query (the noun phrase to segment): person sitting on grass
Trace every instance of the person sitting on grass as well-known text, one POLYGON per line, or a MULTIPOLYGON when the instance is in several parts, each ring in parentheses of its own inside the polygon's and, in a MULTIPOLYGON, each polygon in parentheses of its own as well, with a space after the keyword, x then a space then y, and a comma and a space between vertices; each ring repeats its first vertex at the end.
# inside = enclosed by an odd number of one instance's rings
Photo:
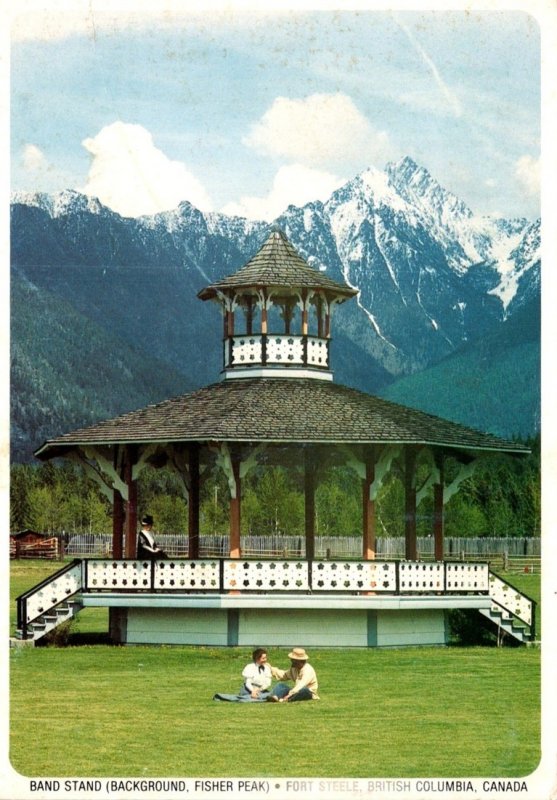
POLYGON ((288 655, 292 663, 288 670, 282 670, 271 666, 272 676, 280 681, 275 686, 267 699, 273 702, 289 702, 307 700, 318 700, 318 683, 316 673, 313 667, 308 663, 309 657, 303 648, 295 647, 288 655), (291 688, 281 681, 293 681, 295 685, 291 688))
POLYGON ((223 694, 219 693, 214 695, 213 699, 217 700, 233 702, 260 702, 266 700, 269 695, 269 691, 272 681, 271 667, 268 663, 268 656, 267 651, 263 648, 256 648, 252 654, 252 661, 243 669, 242 676, 244 680, 242 687, 237 695, 223 694))

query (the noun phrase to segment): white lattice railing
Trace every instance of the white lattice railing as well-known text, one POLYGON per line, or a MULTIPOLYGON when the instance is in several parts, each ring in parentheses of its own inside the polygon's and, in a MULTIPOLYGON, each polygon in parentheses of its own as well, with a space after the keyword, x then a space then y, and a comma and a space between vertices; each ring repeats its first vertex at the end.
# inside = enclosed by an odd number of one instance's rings
POLYGON ((373 561, 356 562, 348 561, 334 561, 332 562, 313 562, 312 567, 312 588, 317 591, 381 591, 396 592, 396 564, 392 563, 373 561))
POLYGON ((328 340, 320 337, 284 334, 274 335, 247 335, 235 336, 224 340, 224 361, 225 367, 251 366, 265 364, 269 365, 298 366, 303 365, 317 367, 328 368, 329 359, 328 340))
POLYGON ((246 336, 240 337, 234 337, 231 342, 231 349, 228 348, 228 341, 225 339, 225 366, 230 366, 230 364, 239 365, 247 365, 260 364, 262 360, 263 349, 261 336, 246 336))
POLYGON ((501 610, 501 607, 510 612, 528 625, 532 627, 534 612, 534 601, 527 597, 511 586, 510 586, 495 574, 490 573, 489 578, 489 593, 491 598, 494 602, 492 606, 493 610, 501 610))
POLYGON ((126 589, 131 591, 135 590, 152 588, 152 562, 133 560, 99 560, 86 560, 86 588, 90 590, 117 590, 126 589))
POLYGON ((446 570, 445 583, 445 587, 446 591, 489 591, 489 564, 462 563, 448 562, 445 566, 446 570))
POLYGON ((95 559, 85 561, 85 591, 129 591, 149 589, 155 591, 256 591, 374 592, 399 593, 478 592, 487 593, 490 587, 488 564, 368 560, 364 561, 334 560, 319 560, 311 562, 299 559, 180 559, 170 559, 155 561, 95 559))
POLYGON ((308 338, 307 345, 307 361, 308 365, 326 367, 328 366, 328 345, 327 340, 316 338, 308 338))
POLYGON ((440 563, 402 562, 399 565, 398 575, 399 579, 399 591, 403 592, 427 591, 438 592, 444 590, 445 583, 444 564, 440 563))
POLYGON ((223 566, 223 589, 243 591, 247 590, 264 591, 301 591, 309 589, 307 562, 295 560, 291 561, 264 561, 225 560, 223 566))
POLYGON ((154 589, 187 590, 196 589, 205 590, 218 589, 220 582, 220 566, 217 560, 179 560, 175 561, 163 561, 155 562, 154 575, 154 589))
POLYGON ((302 337, 285 335, 283 336, 270 336, 267 338, 266 351, 266 359, 268 364, 303 364, 304 347, 302 337))
POLYGON ((53 578, 50 582, 39 585, 32 594, 28 594, 26 598, 26 603, 25 622, 31 621, 52 608, 81 589, 82 585, 82 572, 80 563, 76 563, 63 573, 53 578))

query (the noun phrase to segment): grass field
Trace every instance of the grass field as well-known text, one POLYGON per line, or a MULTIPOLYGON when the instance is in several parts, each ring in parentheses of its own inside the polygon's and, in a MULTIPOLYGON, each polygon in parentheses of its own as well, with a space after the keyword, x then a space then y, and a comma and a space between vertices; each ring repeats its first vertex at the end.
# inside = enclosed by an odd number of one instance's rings
MULTIPOLYGON (((539 760, 540 719, 539 648, 426 648, 382 650, 313 650, 310 657, 320 680, 320 701, 295 704, 226 704, 211 701, 214 691, 234 692, 239 688, 241 669, 250 657, 248 648, 155 647, 115 647, 99 644, 68 647, 18 648, 11 649, 11 762, 15 769, 27 776, 251 776, 396 777, 523 776, 535 770, 539 760)), ((36 562, 12 567, 12 598, 54 570, 54 566, 36 562)), ((106 629, 106 612, 89 609, 79 615, 76 642, 106 629)), ((287 666, 286 650, 271 648, 269 660, 279 666, 287 666)), ((523 590, 535 596, 534 584, 523 590)))

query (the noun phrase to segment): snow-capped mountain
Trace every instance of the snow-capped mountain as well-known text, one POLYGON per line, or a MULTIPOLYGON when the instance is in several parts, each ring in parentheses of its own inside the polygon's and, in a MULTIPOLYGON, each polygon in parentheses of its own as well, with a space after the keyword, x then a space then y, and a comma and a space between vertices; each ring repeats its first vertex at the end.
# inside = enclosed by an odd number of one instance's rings
MULTIPOLYGON (((333 193, 327 202, 312 202, 301 208, 291 206, 275 221, 310 264, 358 289, 357 299, 338 308, 333 330, 333 366, 337 380, 372 392, 399 376, 419 371, 458 350, 463 345, 490 334, 522 307, 540 296, 540 224, 522 219, 506 220, 475 216, 467 206, 408 157, 381 170, 370 167, 333 193)), ((90 197, 69 190, 52 195, 15 193, 12 198, 12 280, 40 290, 43 297, 57 298, 104 331, 185 375, 190 383, 199 385, 217 379, 220 368, 220 321, 214 309, 203 307, 195 296, 201 287, 239 268, 256 251, 268 234, 269 224, 216 213, 204 214, 185 201, 174 210, 141 218, 124 218, 90 197)), ((16 320, 23 310, 12 300, 12 317, 16 320)), ((67 322, 62 317, 55 322, 62 329, 67 322)), ((16 337, 15 346, 26 348, 16 337)))

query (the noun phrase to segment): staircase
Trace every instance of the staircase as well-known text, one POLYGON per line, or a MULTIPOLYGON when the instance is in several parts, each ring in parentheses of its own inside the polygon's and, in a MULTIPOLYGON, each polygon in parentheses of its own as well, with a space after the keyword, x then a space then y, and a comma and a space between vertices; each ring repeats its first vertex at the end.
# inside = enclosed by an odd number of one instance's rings
POLYGON ((73 618, 83 607, 81 600, 75 596, 82 588, 82 561, 77 559, 17 598, 17 608, 18 614, 17 623, 16 640, 31 641, 35 642, 63 623, 73 618))
MULTIPOLYGON (((83 605, 79 600, 75 599, 62 602, 31 622, 27 626, 27 634, 26 638, 36 641, 63 623, 73 618, 81 609, 83 605)), ((24 637, 22 629, 18 628, 16 632, 16 639, 22 640, 24 637)))
POLYGON ((489 593, 492 605, 487 609, 480 609, 480 613, 497 627, 498 643, 507 635, 524 644, 532 644, 535 640, 535 612, 536 604, 534 600, 521 592, 509 583, 490 570, 489 581, 489 593))

